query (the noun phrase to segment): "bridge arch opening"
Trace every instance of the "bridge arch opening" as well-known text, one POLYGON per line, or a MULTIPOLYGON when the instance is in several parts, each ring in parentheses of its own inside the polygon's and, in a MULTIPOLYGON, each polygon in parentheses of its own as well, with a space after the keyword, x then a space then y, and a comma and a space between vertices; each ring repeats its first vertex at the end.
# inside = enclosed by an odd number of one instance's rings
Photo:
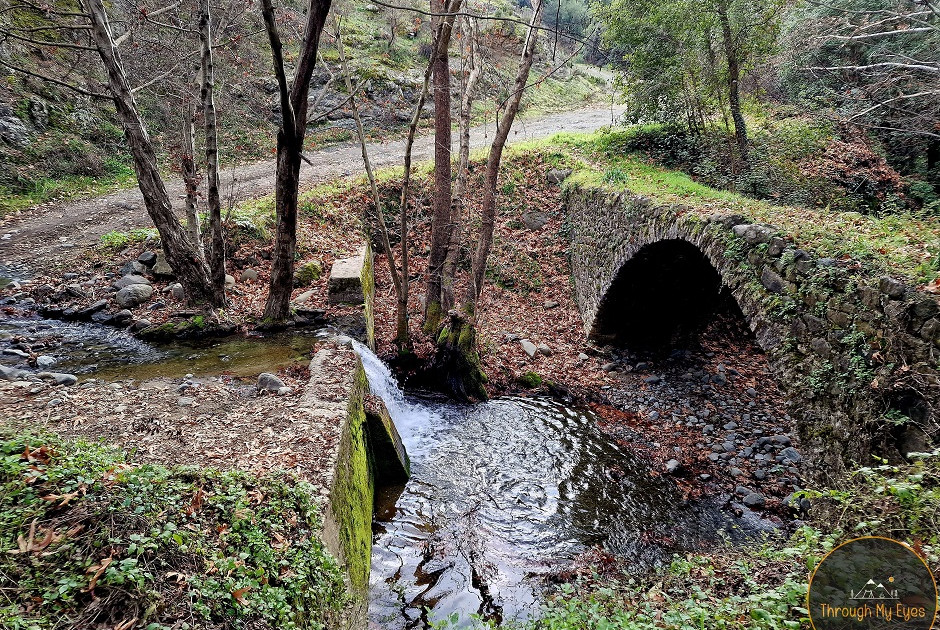
POLYGON ((720 313, 730 316, 723 319, 736 322, 738 330, 747 328, 744 317, 730 292, 723 286, 720 275, 703 253, 694 245, 682 239, 666 239, 642 247, 618 271, 600 304, 590 335, 595 341, 638 350, 660 350, 690 345, 701 331, 720 313))

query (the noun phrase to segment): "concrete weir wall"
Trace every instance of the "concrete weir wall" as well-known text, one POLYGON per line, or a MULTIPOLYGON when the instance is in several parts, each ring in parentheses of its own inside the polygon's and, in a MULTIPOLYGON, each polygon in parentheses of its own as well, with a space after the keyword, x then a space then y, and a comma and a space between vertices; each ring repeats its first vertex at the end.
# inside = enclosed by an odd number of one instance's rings
POLYGON ((695 246, 719 274, 722 284, 730 291, 769 360, 774 376, 787 395, 804 448, 813 454, 808 473, 820 481, 840 475, 847 465, 867 461, 868 454, 874 452, 894 457, 928 448, 937 437, 940 412, 940 314, 936 298, 913 289, 896 277, 866 275, 864 269, 799 249, 773 226, 755 224, 746 217, 710 208, 711 216, 684 205, 657 205, 648 198, 630 193, 572 186, 565 191, 571 241, 571 259, 576 297, 588 335, 595 335, 602 319, 607 326, 619 313, 604 311, 613 302, 620 314, 631 307, 642 308, 644 296, 618 296, 616 300, 609 295, 622 268, 651 245, 677 239, 695 246))
MULTIPOLYGON (((327 457, 332 471, 327 504, 323 510, 323 542, 332 554, 344 565, 350 589, 358 600, 347 614, 346 629, 366 628, 367 595, 371 562, 373 505, 376 487, 405 483, 410 473, 410 463, 396 428, 381 400, 371 394, 362 362, 349 343, 328 340, 316 353, 310 363, 310 379, 304 393, 303 407, 322 417, 323 435, 313 436, 324 444, 323 457, 327 457)), ((374 345, 372 303, 374 290, 371 252, 367 248, 356 257, 347 261, 354 269, 345 269, 343 303, 362 303, 366 334, 364 340, 370 347, 374 345), (349 284, 357 284, 363 299, 354 300, 349 284)))
POLYGON ((409 462, 396 429, 381 401, 370 395, 368 382, 360 359, 349 345, 329 342, 316 353, 310 364, 310 380, 304 395, 303 406, 321 416, 323 425, 327 428, 324 435, 316 436, 325 443, 323 457, 329 457, 332 475, 327 504, 323 511, 323 541, 332 554, 345 565, 351 591, 361 600, 350 612, 347 628, 364 628, 371 558, 373 505, 376 486, 404 483, 409 474, 409 462))

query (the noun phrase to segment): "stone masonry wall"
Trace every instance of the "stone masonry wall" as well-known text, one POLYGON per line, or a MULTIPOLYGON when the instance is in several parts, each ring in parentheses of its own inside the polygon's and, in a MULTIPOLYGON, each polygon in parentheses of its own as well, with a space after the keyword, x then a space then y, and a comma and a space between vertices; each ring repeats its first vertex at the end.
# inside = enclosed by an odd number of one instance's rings
POLYGON ((745 216, 719 212, 710 216, 683 205, 655 205, 650 199, 627 192, 616 192, 572 186, 565 193, 571 239, 571 261, 576 298, 589 336, 607 292, 621 267, 645 246, 665 239, 681 239, 696 246, 709 260, 735 298, 787 397, 804 449, 813 455, 808 463, 810 477, 823 480, 838 477, 848 464, 866 462, 871 451, 892 457, 927 449, 936 438, 940 408, 940 310, 934 297, 910 288, 900 279, 888 276, 868 277, 861 266, 799 249, 773 226, 752 224, 745 216))

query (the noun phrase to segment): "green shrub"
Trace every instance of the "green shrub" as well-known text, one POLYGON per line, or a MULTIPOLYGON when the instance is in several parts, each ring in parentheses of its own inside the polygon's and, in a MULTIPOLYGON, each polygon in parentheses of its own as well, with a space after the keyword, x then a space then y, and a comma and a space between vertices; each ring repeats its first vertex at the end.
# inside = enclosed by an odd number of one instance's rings
POLYGON ((5 593, 5 604, 0 609, 0 626, 6 628, 111 627, 137 617, 139 625, 153 630, 180 626, 176 622, 225 627, 333 628, 348 601, 341 570, 319 542, 319 515, 311 486, 285 474, 259 478, 239 472, 128 464, 122 452, 99 444, 62 441, 48 435, 14 435, 0 433, 0 545, 0 585, 5 593))

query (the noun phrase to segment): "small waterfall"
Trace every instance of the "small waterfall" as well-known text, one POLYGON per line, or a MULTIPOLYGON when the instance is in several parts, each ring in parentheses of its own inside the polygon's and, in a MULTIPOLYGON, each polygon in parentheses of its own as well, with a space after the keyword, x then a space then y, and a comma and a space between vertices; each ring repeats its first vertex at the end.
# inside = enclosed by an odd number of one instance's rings
POLYGON ((390 369, 380 358, 365 345, 355 340, 350 338, 349 342, 361 359, 372 393, 382 399, 391 417, 406 443, 406 448, 410 446, 407 442, 408 437, 412 436, 416 427, 429 426, 438 415, 426 406, 407 399, 390 369))

